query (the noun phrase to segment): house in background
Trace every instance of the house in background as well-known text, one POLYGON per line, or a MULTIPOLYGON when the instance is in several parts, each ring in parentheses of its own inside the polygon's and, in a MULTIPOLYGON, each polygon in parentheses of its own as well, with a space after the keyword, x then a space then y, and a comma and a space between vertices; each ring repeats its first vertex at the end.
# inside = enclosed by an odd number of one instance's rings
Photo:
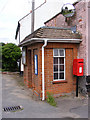
POLYGON ((59 96, 61 95, 74 93, 76 89, 76 78, 73 74, 73 60, 78 58, 80 59, 84 59, 84 75, 81 77, 79 77, 79 84, 80 92, 86 94, 86 76, 90 76, 89 63, 89 52, 88 45, 89 41, 88 36, 88 9, 88 2, 82 1, 77 2, 75 3, 74 4, 76 11, 75 15, 73 17, 69 18, 66 19, 60 12, 55 15, 51 18, 49 20, 45 21, 45 25, 44 27, 40 27, 30 34, 25 37, 21 42, 20 40, 19 46, 23 48, 23 54, 24 74, 24 81, 27 86, 31 88, 36 95, 43 100, 45 99, 47 91, 48 92, 50 92, 54 94, 54 96, 59 96))

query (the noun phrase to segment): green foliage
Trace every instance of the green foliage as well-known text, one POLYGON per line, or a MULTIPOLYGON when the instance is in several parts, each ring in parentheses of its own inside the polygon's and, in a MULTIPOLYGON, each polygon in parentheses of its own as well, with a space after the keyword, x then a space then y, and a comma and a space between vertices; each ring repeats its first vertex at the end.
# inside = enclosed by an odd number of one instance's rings
POLYGON ((0 68, 2 68, 2 45, 0 43, 0 68))
POLYGON ((6 43, 0 42, 0 46, 4 46, 5 44, 6 43))
POLYGON ((6 45, 2 46, 2 68, 6 70, 7 71, 16 71, 17 67, 17 62, 19 58, 20 60, 21 55, 21 51, 19 47, 16 45, 12 43, 7 43, 9 44, 4 44, 6 45))
POLYGON ((57 104, 55 101, 54 97, 53 96, 53 95, 48 92, 47 93, 47 99, 46 99, 49 104, 53 106, 56 106, 57 104))

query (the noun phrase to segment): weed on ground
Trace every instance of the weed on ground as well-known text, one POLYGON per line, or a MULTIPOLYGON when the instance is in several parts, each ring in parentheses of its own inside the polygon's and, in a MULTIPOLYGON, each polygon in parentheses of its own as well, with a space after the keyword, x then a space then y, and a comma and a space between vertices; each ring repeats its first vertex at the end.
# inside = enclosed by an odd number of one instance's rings
POLYGON ((47 99, 46 99, 49 104, 56 107, 57 104, 53 96, 53 94, 50 94, 48 91, 47 93, 47 99))

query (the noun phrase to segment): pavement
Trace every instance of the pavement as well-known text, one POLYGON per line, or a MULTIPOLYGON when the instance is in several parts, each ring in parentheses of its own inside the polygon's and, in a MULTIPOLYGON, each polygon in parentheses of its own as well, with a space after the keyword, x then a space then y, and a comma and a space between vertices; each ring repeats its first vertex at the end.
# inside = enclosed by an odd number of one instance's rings
POLYGON ((87 97, 79 96, 78 98, 70 96, 68 98, 67 96, 61 97, 54 99, 57 101, 57 105, 58 106, 54 107, 50 105, 45 101, 44 102, 39 100, 35 100, 32 96, 32 90, 25 87, 23 83, 23 78, 21 77, 17 74, 10 74, 12 75, 7 74, 3 74, 2 77, 2 108, 6 107, 15 106, 22 106, 23 108, 23 110, 12 112, 6 112, 2 110, 2 118, 69 118, 86 118, 87 120, 88 116, 88 99, 87 97))

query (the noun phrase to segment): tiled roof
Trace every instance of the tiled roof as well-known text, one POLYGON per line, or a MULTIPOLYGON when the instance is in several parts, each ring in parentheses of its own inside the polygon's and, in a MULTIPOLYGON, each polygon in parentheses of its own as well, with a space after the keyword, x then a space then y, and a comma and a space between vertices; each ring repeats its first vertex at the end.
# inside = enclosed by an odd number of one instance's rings
POLYGON ((56 39, 81 39, 81 35, 78 33, 73 33, 70 29, 66 28, 53 27, 49 27, 43 26, 45 27, 42 27, 38 29, 31 34, 26 37, 21 43, 25 42, 32 38, 43 38, 56 39))

